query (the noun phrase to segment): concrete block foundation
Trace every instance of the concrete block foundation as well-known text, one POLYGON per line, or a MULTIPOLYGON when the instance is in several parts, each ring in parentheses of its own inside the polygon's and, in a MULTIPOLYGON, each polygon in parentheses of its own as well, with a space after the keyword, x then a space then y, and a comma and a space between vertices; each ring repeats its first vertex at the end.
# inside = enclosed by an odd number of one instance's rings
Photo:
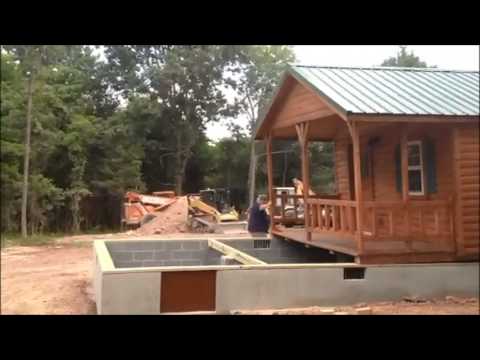
POLYGON ((229 256, 209 247, 207 239, 97 240, 94 245, 94 287, 98 314, 149 314, 176 313, 174 304, 182 303, 182 312, 195 311, 213 311, 221 314, 240 309, 250 309, 347 305, 362 302, 398 300, 406 296, 416 296, 428 298, 444 297, 448 295, 479 297, 479 263, 412 264, 404 265, 369 265, 361 267, 353 262, 337 262, 339 257, 321 249, 305 248, 301 245, 277 239, 232 239, 218 238, 217 240, 267 263, 262 265, 242 264, 229 256))

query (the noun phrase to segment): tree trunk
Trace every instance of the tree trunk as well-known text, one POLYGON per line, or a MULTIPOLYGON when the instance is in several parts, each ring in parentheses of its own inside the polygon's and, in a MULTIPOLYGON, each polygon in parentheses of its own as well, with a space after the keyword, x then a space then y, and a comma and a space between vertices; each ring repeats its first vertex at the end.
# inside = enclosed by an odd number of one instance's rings
POLYGON ((79 233, 80 231, 80 212, 79 205, 80 201, 79 197, 80 197, 78 194, 74 194, 72 198, 72 229, 73 233, 79 233))
POLYGON ((26 238, 28 236, 27 231, 27 208, 28 186, 29 171, 30 149, 31 125, 32 112, 33 92, 33 86, 34 76, 32 71, 29 78, 28 83, 27 98, 27 114, 26 125, 25 142, 24 161, 23 178, 22 195, 21 218, 21 233, 23 238, 26 238))
POLYGON ((177 196, 183 195, 182 194, 182 188, 183 180, 183 176, 181 173, 177 173, 175 176, 175 192, 177 196))
POLYGON ((252 135, 251 147, 250 152, 250 160, 248 178, 248 185, 249 205, 250 208, 253 204, 255 195, 256 170, 257 164, 256 165, 257 160, 256 155, 256 143, 252 135))
POLYGON ((183 195, 182 194, 183 177, 182 166, 182 146, 181 135, 180 130, 177 130, 176 137, 177 142, 176 145, 176 151, 175 158, 176 156, 175 167, 175 192, 177 196, 183 195))

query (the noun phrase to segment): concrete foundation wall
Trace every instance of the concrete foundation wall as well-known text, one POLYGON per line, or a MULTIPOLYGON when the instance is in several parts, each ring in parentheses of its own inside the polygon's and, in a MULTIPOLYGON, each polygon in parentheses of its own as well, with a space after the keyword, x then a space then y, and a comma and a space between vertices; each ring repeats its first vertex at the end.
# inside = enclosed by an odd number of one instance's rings
POLYGON ((168 241, 146 241, 124 242, 108 242, 106 244, 116 268, 148 267, 171 266, 189 266, 212 265, 220 265, 221 261, 221 254, 216 251, 209 248, 207 240, 172 240, 168 241))
MULTIPOLYGON (((224 243, 239 250, 270 264, 303 263, 333 263, 337 262, 337 256, 329 253, 329 251, 323 249, 311 247, 307 248, 302 244, 294 242, 289 242, 275 238, 272 238, 269 242, 271 247, 267 248, 255 248, 255 242, 257 242, 257 246, 261 246, 265 244, 267 240, 221 240, 220 242, 224 243)), ((349 261, 354 262, 353 257, 349 261)))
MULTIPOLYGON (((94 243, 94 262, 93 266, 95 297, 98 314, 160 314, 162 274, 172 271, 215 271, 215 309, 219 314, 238 309, 280 308, 306 306, 329 306, 362 302, 398 300, 405 296, 415 296, 434 298, 450 295, 479 297, 479 263, 384 265, 365 266, 364 279, 344 279, 345 272, 357 268, 356 264, 327 263, 321 264, 238 265, 234 260, 208 248, 207 240, 165 240, 161 241, 99 241, 94 243), (137 267, 132 265, 139 263, 145 266, 159 254, 168 254, 170 259, 160 259, 164 267, 137 267), (165 265, 169 260, 181 262, 195 260, 201 262, 201 266, 170 267, 165 265), (125 261, 128 268, 117 268, 114 257, 119 264, 125 261), (123 260, 130 255, 130 261, 123 260)), ((271 256, 271 261, 294 259, 302 250, 310 253, 310 249, 293 250, 291 246, 287 247, 272 241, 270 249, 255 249, 253 241, 247 242, 233 240, 224 242, 233 247, 240 247, 247 252, 255 252, 258 257, 271 256)), ((302 254, 302 262, 307 262, 302 254)))
POLYGON ((97 313, 102 314, 156 314, 160 313, 161 272, 147 272, 145 273, 131 273, 103 274, 102 290, 103 295, 100 299, 100 306, 97 305, 97 313))
POLYGON ((329 306, 345 304, 353 304, 359 302, 398 300, 405 296, 418 296, 430 298, 443 297, 447 295, 470 296, 479 296, 479 263, 466 264, 410 265, 371 267, 366 268, 364 280, 344 280, 344 271, 343 267, 257 270, 222 270, 217 272, 216 305, 217 312, 222 313, 237 309, 254 309, 311 306, 329 306))

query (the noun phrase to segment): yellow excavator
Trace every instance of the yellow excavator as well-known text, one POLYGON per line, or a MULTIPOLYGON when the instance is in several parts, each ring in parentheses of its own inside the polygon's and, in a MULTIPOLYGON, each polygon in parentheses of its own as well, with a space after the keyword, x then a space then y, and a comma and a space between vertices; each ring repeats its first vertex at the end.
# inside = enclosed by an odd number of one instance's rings
POLYGON ((198 194, 191 194, 187 195, 189 219, 188 224, 191 230, 198 232, 214 232, 218 233, 233 232, 237 231, 241 232, 246 229, 247 221, 240 221, 240 216, 234 207, 230 202, 230 190, 221 188, 215 189, 208 188, 200 191, 198 194))

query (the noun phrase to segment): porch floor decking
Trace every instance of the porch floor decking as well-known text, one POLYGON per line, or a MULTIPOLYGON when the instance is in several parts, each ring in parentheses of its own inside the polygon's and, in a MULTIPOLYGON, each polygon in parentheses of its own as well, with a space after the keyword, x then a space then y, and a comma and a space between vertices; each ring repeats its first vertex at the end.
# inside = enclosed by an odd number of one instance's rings
MULTIPOLYGON (((353 256, 360 256, 356 241, 353 235, 339 235, 332 232, 312 232, 312 242, 306 241, 306 236, 305 229, 298 227, 286 228, 277 226, 276 230, 272 230, 273 234, 279 236, 309 245, 346 254, 353 256)), ((439 243, 426 240, 421 241, 417 240, 411 242, 411 248, 408 247, 406 241, 398 240, 372 240, 364 241, 364 250, 369 256, 388 255, 413 254, 453 253, 455 249, 453 243, 439 243)))
POLYGON ((358 252, 355 240, 353 236, 349 237, 339 235, 331 233, 312 233, 312 242, 306 240, 305 228, 288 228, 278 227, 272 231, 273 234, 279 236, 312 246, 347 254, 353 256, 357 256, 358 252))

